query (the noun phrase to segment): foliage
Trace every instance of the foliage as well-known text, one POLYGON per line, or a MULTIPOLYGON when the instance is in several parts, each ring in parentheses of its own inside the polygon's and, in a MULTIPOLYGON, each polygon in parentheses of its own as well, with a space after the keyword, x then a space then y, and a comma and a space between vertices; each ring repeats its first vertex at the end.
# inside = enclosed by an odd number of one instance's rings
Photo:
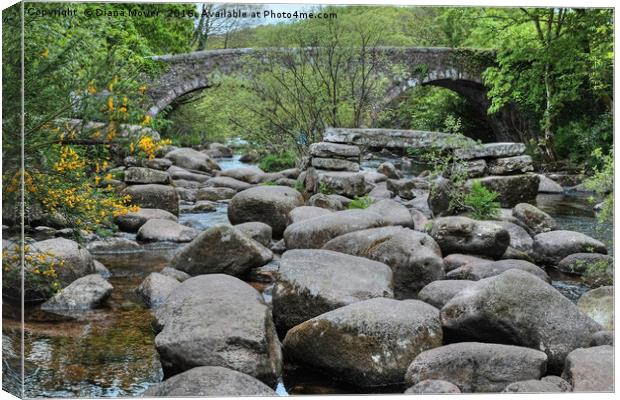
POLYGON ((294 168, 297 160, 296 156, 293 152, 289 151, 281 154, 269 154, 263 157, 259 162, 259 166, 263 171, 268 172, 277 172, 286 169, 290 168, 294 168))
POLYGON ((367 196, 369 195, 365 195, 361 197, 355 196, 353 200, 347 205, 347 209, 365 209, 372 205, 375 201, 367 196))
MULTIPOLYGON (((218 17, 219 14, 224 14, 230 6, 229 4, 224 4, 202 3, 199 15, 196 16, 197 22, 192 35, 191 45, 197 50, 205 50, 208 48, 227 48, 231 45, 235 46, 231 41, 237 38, 236 33, 252 25, 258 18, 239 18, 230 16, 218 17)), ((244 4, 243 11, 250 15, 253 13, 260 15, 263 5, 258 5, 244 4)))
POLYGON ((600 149, 604 153, 608 153, 611 149, 613 142, 613 117, 609 112, 591 117, 585 117, 581 119, 569 122, 565 125, 558 127, 555 138, 555 146, 559 157, 568 159, 572 163, 576 165, 583 164, 589 170, 595 167, 602 167, 600 157, 591 157, 591 155, 596 149, 600 149))
MULTIPOLYGON (((382 27, 382 33, 386 45, 401 46, 450 46, 448 35, 458 36, 452 32, 454 23, 458 21, 458 17, 453 18, 453 21, 448 21, 442 16, 449 8, 429 7, 401 7, 379 6, 328 6, 320 8, 323 13, 336 13, 338 21, 350 21, 351 26, 368 24, 374 21, 382 27)), ((251 47, 270 47, 275 39, 279 40, 284 46, 289 47, 295 43, 295 39, 281 32, 303 30, 318 24, 315 20, 308 19, 289 24, 271 24, 253 27, 245 27, 236 31, 228 32, 228 47, 246 48, 251 47)), ((223 35, 216 35, 212 37, 212 42, 208 44, 209 48, 222 48, 223 35)), ((307 9, 317 11, 318 7, 307 9)))
POLYGON ((456 109, 458 109, 463 101, 456 93, 449 90, 431 86, 417 86, 406 92, 403 99, 393 109, 389 109, 381 113, 381 118, 379 122, 379 126, 386 127, 393 127, 407 129, 435 131, 441 131, 444 127, 444 122, 449 115, 454 115, 456 109))
MULTIPOLYGON (((307 56, 300 51, 279 58, 275 55, 262 65, 266 72, 253 79, 235 78, 233 83, 221 81, 210 88, 197 108, 190 105, 176 115, 169 137, 190 137, 189 143, 197 144, 211 138, 218 140, 225 137, 240 136, 272 152, 293 148, 302 155, 307 144, 319 139, 325 126, 371 126, 442 130, 448 117, 461 121, 461 133, 485 141, 493 140, 497 119, 511 125, 537 157, 547 160, 568 157, 574 162, 587 162, 587 156, 596 146, 606 150, 611 144, 610 118, 612 105, 613 49, 613 14, 612 9, 439 7, 326 6, 321 11, 337 13, 338 18, 329 20, 302 20, 291 23, 226 28, 227 20, 216 21, 225 28, 213 30, 206 48, 241 47, 264 48, 300 48, 318 46, 328 50, 307 56), (430 87, 413 88, 386 109, 381 102, 388 83, 383 71, 371 71, 370 50, 376 46, 443 46, 461 48, 455 53, 454 62, 464 65, 465 69, 479 71, 495 58, 496 65, 486 70, 484 77, 491 102, 488 117, 483 106, 469 101, 466 94, 430 87), (349 60, 366 60, 365 66, 351 68, 349 60), (517 109, 526 119, 514 120, 517 109), (495 51, 478 52, 491 48, 495 51)), ((428 65, 420 64, 414 69, 422 74, 428 71, 428 65)), ((396 73, 401 66, 393 65, 392 72, 396 73)))
MULTIPOLYGON (((588 263, 585 268, 585 272, 584 276, 586 284, 591 287, 610 286, 614 285, 613 278, 613 272, 609 268, 609 262, 604 259, 588 263)), ((583 261, 579 260, 577 265, 582 266, 581 262, 583 261)))
POLYGON ((477 28, 479 34, 486 38, 497 50, 497 66, 487 69, 484 75, 485 82, 490 88, 489 93, 492 103, 489 112, 497 112, 506 104, 515 103, 538 123, 537 129, 529 132, 529 139, 535 141, 544 157, 552 161, 558 158, 554 142, 558 128, 593 112, 598 113, 610 111, 611 86, 613 53, 613 12, 609 9, 573 9, 567 8, 523 9, 486 9, 480 12, 486 21, 477 28), (574 106, 583 103, 583 108, 574 106))
MULTIPOLYGON (((150 102, 140 75, 154 73, 158 68, 145 56, 164 49, 142 34, 152 33, 153 26, 134 25, 134 18, 84 18, 84 10, 88 5, 76 4, 78 17, 67 19, 50 15, 41 17, 26 14, 24 22, 24 106, 23 144, 19 101, 3 102, 3 160, 5 167, 2 175, 7 203, 14 205, 12 219, 18 219, 20 196, 23 188, 26 211, 43 207, 44 212, 63 216, 73 228, 91 230, 113 226, 112 217, 129 211, 128 198, 122 197, 107 183, 114 158, 133 153, 141 157, 151 157, 161 143, 154 141, 148 128, 154 122, 145 112, 150 102), (128 131, 128 124, 144 127, 128 131), (23 161, 21 151, 22 143, 25 150, 23 161), (26 169, 21 169, 22 160, 26 169)), ((3 48, 6 60, 20 60, 19 33, 19 25, 11 18, 5 26, 3 48)), ((19 63, 4 62, 3 87, 5 95, 20 99, 21 69, 19 63)), ((170 46, 176 42, 169 37, 177 34, 163 28, 158 37, 170 46)), ((48 10, 57 9, 59 5, 38 3, 37 8, 48 10)), ((120 10, 131 5, 109 4, 105 8, 120 10)))
POLYGON ((596 160, 600 160, 602 167, 595 167, 593 176, 586 180, 585 185, 588 189, 593 191, 603 198, 603 205, 598 215, 599 221, 604 222, 606 221, 613 222, 614 197, 613 193, 614 187, 614 163, 613 146, 608 154, 603 154, 600 148, 595 149, 590 156, 596 160))
POLYGON ((303 193, 304 189, 304 183, 300 180, 296 180, 295 183, 294 189, 301 193, 303 193))
POLYGON ((300 155, 304 155, 309 144, 320 141, 326 126, 357 127, 373 123, 375 105, 381 100, 387 81, 382 72, 377 69, 379 55, 373 50, 384 43, 383 38, 384 30, 380 22, 383 18, 368 18, 364 24, 360 24, 361 16, 346 19, 309 20, 301 24, 279 25, 273 28, 274 35, 270 35, 268 41, 270 49, 292 48, 287 52, 266 50, 267 57, 262 60, 248 59, 246 79, 240 84, 251 90, 254 97, 249 96, 243 107, 255 115, 246 121, 238 121, 243 130, 251 133, 251 139, 275 152, 293 148, 300 155))
POLYGON ((494 219, 499 216, 500 209, 500 205, 497 201, 498 193, 489 190, 478 181, 474 181, 471 186, 468 194, 464 196, 463 203, 465 208, 469 210, 474 219, 483 220, 494 219))
MULTIPOLYGON (((249 110, 247 104, 258 104, 261 100, 245 85, 242 78, 234 76, 217 78, 211 87, 198 94, 179 101, 178 105, 165 117, 171 122, 161 130, 163 136, 172 140, 175 145, 186 146, 202 145, 206 142, 225 142, 230 138, 241 137, 255 141, 259 141, 259 132, 267 131, 265 121, 249 110)), ((263 143, 269 144, 269 140, 265 139, 263 143)))

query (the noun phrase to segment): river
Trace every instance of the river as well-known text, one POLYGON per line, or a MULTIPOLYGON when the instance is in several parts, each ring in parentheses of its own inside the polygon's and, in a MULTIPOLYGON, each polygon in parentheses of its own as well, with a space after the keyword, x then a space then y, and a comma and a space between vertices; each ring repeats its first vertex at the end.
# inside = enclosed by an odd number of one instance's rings
MULTIPOLYGON (((42 312, 35 307, 25 309, 24 357, 25 397, 98 397, 139 396, 151 385, 160 381, 163 375, 154 343, 155 333, 151 326, 151 312, 144 307, 134 290, 149 273, 162 270, 178 245, 146 245, 138 252, 119 254, 96 254, 95 258, 102 262, 113 274, 109 280, 114 288, 107 307, 68 317, 42 312)), ((539 207, 554 217, 561 229, 576 230, 603 241, 612 252, 613 229, 611 224, 599 224, 585 196, 542 195, 538 199, 539 207)), ((5 303, 3 307, 3 389, 14 393, 19 390, 21 332, 19 310, 5 303)), ((281 384, 277 388, 278 394, 329 394, 358 393, 359 389, 337 383, 317 373, 298 366, 286 364, 281 384)), ((182 214, 179 220, 201 230, 220 223, 228 223, 225 204, 220 204, 215 212, 200 214, 182 214)), ((587 288, 577 279, 549 269, 553 285, 574 302, 587 288)), ((238 157, 218 161, 223 170, 248 165, 239 162, 238 157)), ((270 288, 257 282, 249 282, 263 292, 268 303, 270 288)), ((366 169, 376 168, 378 159, 363 163, 366 169)), ((402 393, 405 388, 386 388, 384 392, 402 393)), ((414 173, 415 165, 409 173, 414 173)))

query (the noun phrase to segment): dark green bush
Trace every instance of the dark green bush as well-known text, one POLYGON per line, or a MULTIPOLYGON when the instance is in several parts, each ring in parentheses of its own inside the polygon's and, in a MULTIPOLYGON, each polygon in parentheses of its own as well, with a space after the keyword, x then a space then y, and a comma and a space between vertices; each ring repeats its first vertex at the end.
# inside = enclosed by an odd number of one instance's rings
POLYGON ((604 166, 599 158, 594 158, 590 156, 598 147, 604 154, 608 153, 613 143, 613 116, 609 114, 603 114, 592 118, 586 118, 571 122, 559 128, 555 138, 555 144, 556 150, 561 158, 567 158, 574 164, 583 164, 590 169, 604 166))
POLYGON ((500 203, 496 201, 498 196, 497 192, 490 191, 479 182, 475 181, 472 185, 469 193, 465 196, 463 201, 466 208, 470 211, 473 218, 478 220, 493 219, 499 215, 500 207, 500 203))

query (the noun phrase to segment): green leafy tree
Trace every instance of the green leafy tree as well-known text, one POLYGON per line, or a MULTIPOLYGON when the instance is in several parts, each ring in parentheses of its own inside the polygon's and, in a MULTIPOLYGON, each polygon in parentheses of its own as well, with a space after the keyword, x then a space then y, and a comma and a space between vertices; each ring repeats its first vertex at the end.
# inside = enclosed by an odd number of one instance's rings
POLYGON ((610 96, 609 75, 611 71, 611 29, 613 23, 611 10, 585 10, 565 8, 533 9, 482 10, 485 22, 477 28, 479 37, 486 37, 497 50, 497 67, 488 68, 485 74, 485 83, 490 86, 489 94, 492 100, 490 112, 496 112, 506 104, 513 102, 539 122, 541 133, 531 132, 531 140, 536 143, 545 159, 553 161, 558 158, 554 144, 555 134, 559 126, 565 122, 566 113, 584 95, 600 103, 602 107, 610 96))

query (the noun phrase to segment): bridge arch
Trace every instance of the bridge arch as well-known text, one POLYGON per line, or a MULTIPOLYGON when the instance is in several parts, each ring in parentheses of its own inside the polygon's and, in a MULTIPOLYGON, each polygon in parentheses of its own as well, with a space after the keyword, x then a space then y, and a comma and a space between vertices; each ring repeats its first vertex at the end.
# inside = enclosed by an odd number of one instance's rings
MULTIPOLYGON (((455 48, 380 47, 372 50, 378 54, 373 54, 377 70, 389 77, 392 83, 385 96, 385 105, 401 95, 409 89, 418 85, 433 85, 445 87, 456 92, 479 106, 480 110, 487 110, 489 103, 483 83, 482 72, 494 63, 494 52, 490 50, 455 48)), ((148 111, 151 116, 156 115, 183 96, 210 86, 213 76, 233 74, 247 68, 247 56, 260 61, 281 52, 299 51, 299 49, 233 49, 202 51, 175 55, 155 56, 151 58, 164 64, 164 72, 149 83, 148 94, 154 102, 148 111)), ((495 117, 493 130, 497 140, 508 140, 515 141, 515 134, 504 124, 499 117, 495 117)), ((313 51, 312 47, 303 51, 313 51)))

